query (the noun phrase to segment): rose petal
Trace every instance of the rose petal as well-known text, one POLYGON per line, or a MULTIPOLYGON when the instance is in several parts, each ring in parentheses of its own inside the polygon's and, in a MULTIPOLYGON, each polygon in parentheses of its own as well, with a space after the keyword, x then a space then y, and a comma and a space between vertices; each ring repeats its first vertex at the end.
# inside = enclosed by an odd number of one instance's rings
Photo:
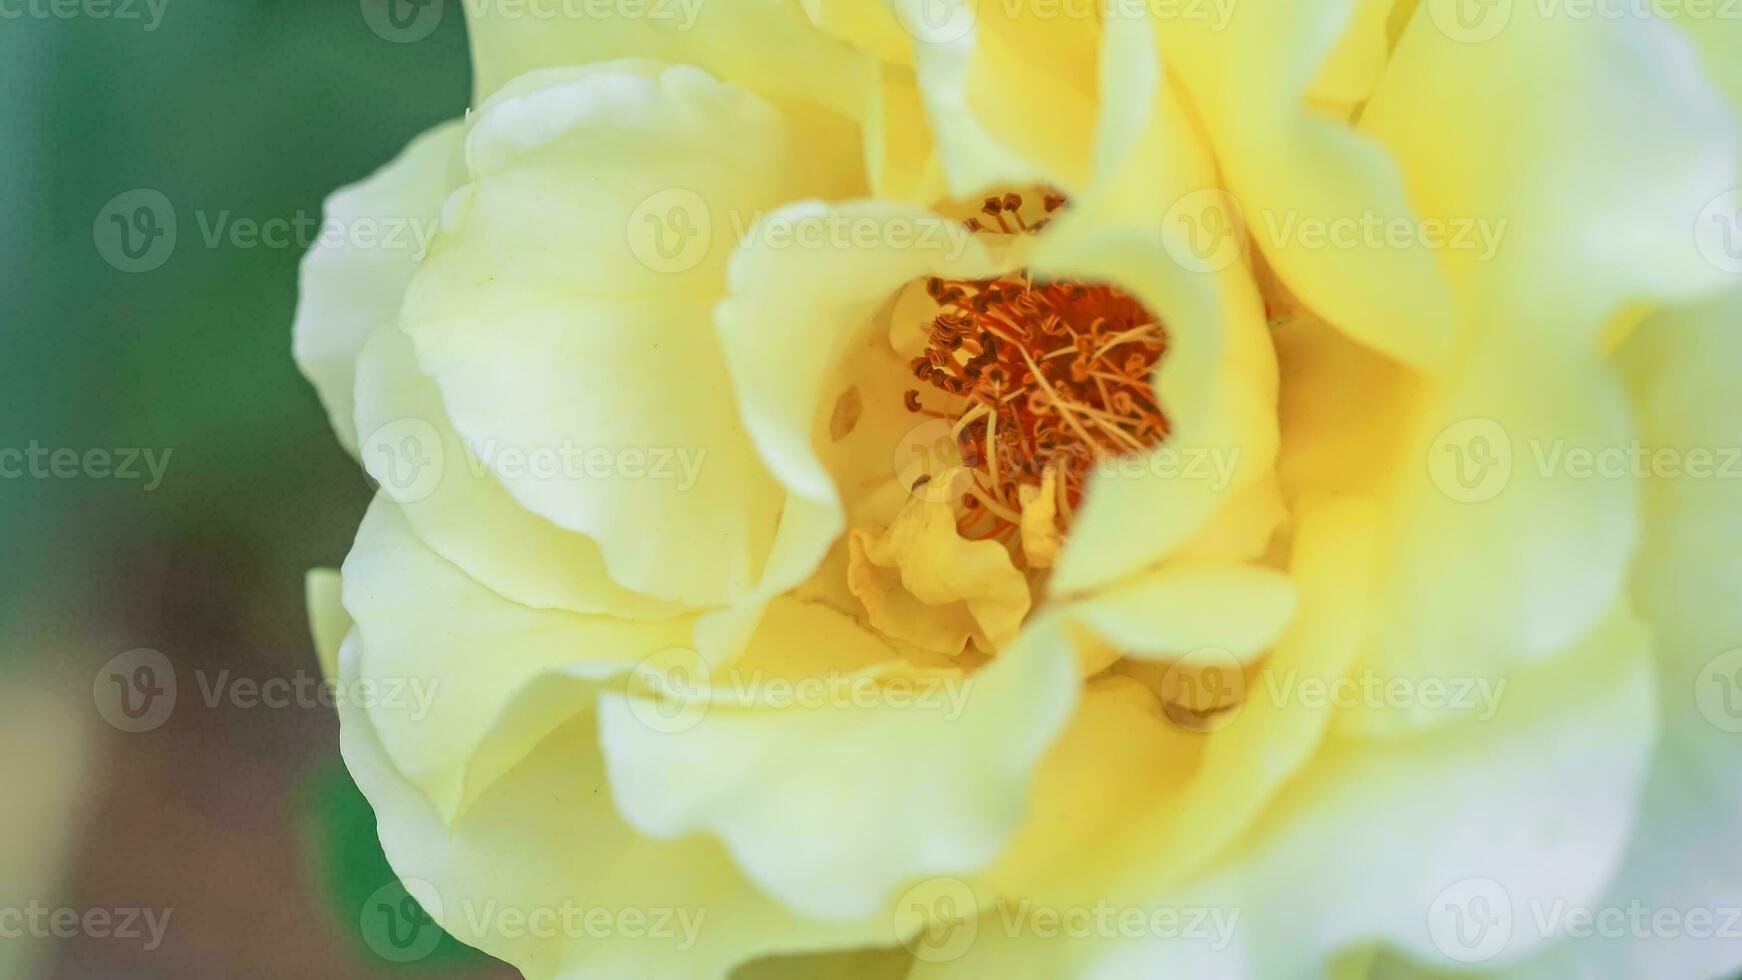
POLYGON ((406 288, 423 257, 420 247, 433 232, 442 201, 464 179, 460 156, 465 127, 457 121, 434 127, 411 142, 398 157, 366 180, 336 192, 326 201, 323 226, 346 230, 346 235, 321 236, 304 256, 299 277, 299 299, 293 330, 293 350, 297 364, 315 387, 343 446, 355 456, 359 448, 352 407, 356 358, 368 337, 379 325, 396 321, 406 288), (399 247, 362 247, 358 233, 368 222, 381 226, 384 241, 397 227, 399 247))
POLYGON ((515 16, 515 5, 497 0, 465 0, 476 83, 476 100, 482 102, 517 77, 534 70, 636 57, 697 66, 729 82, 769 96, 813 102, 842 115, 858 114, 874 80, 871 59, 819 31, 787 4, 753 0, 690 0, 648 5, 643 16, 573 16, 574 7, 555 7, 563 16, 515 16))
MULTIPOLYGON (((775 954, 861 947, 890 940, 888 918, 881 916, 855 923, 826 923, 794 916, 744 878, 718 844, 700 836, 672 842, 647 839, 623 823, 611 806, 592 713, 585 710, 559 726, 498 780, 451 827, 392 762, 366 712, 352 703, 340 703, 341 745, 347 765, 379 816, 385 853, 412 893, 438 897, 428 911, 454 936, 513 964, 530 978, 600 978, 654 972, 662 976, 721 976, 745 960, 775 954), (545 922, 577 923, 544 930, 525 928, 535 915, 545 922), (645 916, 633 930, 623 913, 645 916), (666 923, 660 935, 650 931, 660 918, 666 923), (600 909, 611 915, 599 929, 600 909)), ((347 682, 364 677, 360 663, 369 653, 354 633, 341 660, 347 682)), ((541 682, 584 704, 585 684, 563 678, 541 682)))
POLYGON ((843 151, 838 141, 819 150, 800 139, 807 134, 767 102, 688 68, 664 69, 639 63, 550 72, 515 82, 475 115, 466 149, 475 181, 451 200, 437 249, 413 282, 402 321, 424 369, 434 378, 455 428, 524 508, 597 542, 614 579, 633 590, 694 605, 717 605, 741 597, 756 584, 776 533, 785 496, 752 452, 736 410, 713 327, 713 305, 723 292, 725 258, 736 235, 764 208, 807 192, 859 186, 852 163, 834 169, 843 151), (604 476, 572 472, 565 460, 604 452, 612 466, 604 476), (673 466, 652 469, 659 459, 690 461, 694 483, 673 466), (677 240, 691 251, 660 252, 677 240))
POLYGON ((401 446, 364 454, 364 465, 426 545, 485 586, 507 598, 529 606, 637 618, 659 618, 677 614, 679 607, 635 594, 610 579, 597 544, 586 536, 565 530, 520 507, 481 460, 474 458, 449 422, 434 383, 418 369, 410 340, 392 323, 380 326, 361 352, 357 367, 356 419, 360 433, 397 433, 410 422, 417 427, 403 429, 437 470, 408 480, 396 467, 401 446))
POLYGON ((597 682, 631 669, 650 654, 689 645, 696 620, 634 621, 523 607, 492 593, 427 548, 393 502, 377 496, 363 522, 343 569, 344 602, 366 647, 355 668, 379 692, 366 707, 370 722, 399 771, 426 794, 443 818, 450 819, 553 729, 588 705, 583 697, 556 702, 516 703, 523 690, 543 676, 561 674, 597 682))
MULTIPOLYGON (((656 838, 673 838, 704 830, 720 837, 749 876, 793 909, 835 920, 868 915, 891 900, 900 886, 922 877, 974 871, 995 858, 1026 815, 1031 768, 1063 726, 1078 695, 1071 653, 1055 632, 1031 629, 967 682, 916 689, 904 704, 891 695, 861 701, 817 700, 782 706, 768 701, 770 689, 746 688, 747 704, 720 704, 680 731, 646 723, 646 710, 625 694, 607 693, 600 702, 602 741, 618 806, 630 824, 656 838)), ((808 651, 828 663, 841 652, 882 648, 883 640, 845 617, 817 606, 777 602, 752 642, 752 649, 808 651)), ((767 675, 751 671, 745 684, 767 675)))

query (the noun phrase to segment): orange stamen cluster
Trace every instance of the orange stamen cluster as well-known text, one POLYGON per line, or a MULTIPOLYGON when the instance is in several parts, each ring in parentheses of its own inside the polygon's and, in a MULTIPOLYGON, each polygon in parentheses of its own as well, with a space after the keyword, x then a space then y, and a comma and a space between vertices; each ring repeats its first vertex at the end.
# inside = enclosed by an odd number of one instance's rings
MULTIPOLYGON (((1022 513, 1021 485, 1040 486, 1047 470, 1054 470, 1059 513, 1066 521, 1081 501, 1088 476, 1098 458, 1148 451, 1165 439, 1169 427, 1152 390, 1151 375, 1167 347, 1165 329, 1141 303, 1113 287, 1069 282, 1035 283, 1026 271, 991 280, 928 280, 928 292, 940 310, 931 322, 925 352, 911 363, 915 378, 948 397, 948 411, 927 409, 917 389, 905 393, 907 410, 950 420, 964 468, 974 477, 960 501, 968 513, 961 530, 968 537, 1010 537, 1022 513)), ((1021 216, 1022 197, 1012 194, 986 200, 983 210, 1006 233, 1032 232, 1044 227, 1047 218, 1030 227, 1021 216)), ((1048 216, 1064 204, 1064 199, 1049 193, 1044 204, 1048 216)), ((968 219, 969 230, 991 230, 979 218, 968 219)))

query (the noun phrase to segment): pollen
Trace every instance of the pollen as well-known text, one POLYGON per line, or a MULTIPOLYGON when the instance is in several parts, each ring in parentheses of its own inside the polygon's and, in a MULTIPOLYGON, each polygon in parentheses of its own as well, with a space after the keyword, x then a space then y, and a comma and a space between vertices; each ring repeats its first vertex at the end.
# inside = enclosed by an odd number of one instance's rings
MULTIPOLYGON (((1059 515, 1066 523, 1081 503, 1089 477, 1098 460, 1151 450, 1165 439, 1170 429, 1152 388, 1151 377, 1168 344, 1163 324, 1140 302, 1112 286, 1065 281, 1037 282, 1025 270, 999 278, 982 280, 930 279, 926 289, 939 310, 927 326, 926 348, 910 365, 914 376, 925 388, 905 392, 906 410, 950 421, 963 467, 973 476, 961 499, 963 535, 1008 541, 1021 527, 1021 487, 1041 487, 1046 473, 1053 472, 1059 515)), ((1039 231, 1066 200, 1056 194, 1044 196, 1045 215, 1031 225, 1023 219, 1021 195, 987 198, 982 214, 965 222, 969 230, 1021 234, 1039 231)))

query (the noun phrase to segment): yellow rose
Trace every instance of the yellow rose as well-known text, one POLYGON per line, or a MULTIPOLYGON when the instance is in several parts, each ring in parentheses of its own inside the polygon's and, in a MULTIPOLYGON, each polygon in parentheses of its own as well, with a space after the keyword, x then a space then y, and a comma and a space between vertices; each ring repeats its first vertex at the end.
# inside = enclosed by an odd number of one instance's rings
POLYGON ((1732 381, 1742 304, 1741 34, 1722 17, 1551 4, 1312 2, 1288 6, 1055 0, 716 0, 698 6, 469 3, 478 105, 328 205, 335 217, 439 227, 426 253, 336 245, 308 256, 295 347, 344 441, 381 486, 341 572, 311 575, 310 608, 324 664, 340 681, 344 758, 377 811, 388 858, 440 924, 532 976, 1362 976, 1472 967, 1543 976, 1715 976, 1742 963, 1742 869, 1726 836, 1742 809, 1742 563, 1742 399, 1732 381))

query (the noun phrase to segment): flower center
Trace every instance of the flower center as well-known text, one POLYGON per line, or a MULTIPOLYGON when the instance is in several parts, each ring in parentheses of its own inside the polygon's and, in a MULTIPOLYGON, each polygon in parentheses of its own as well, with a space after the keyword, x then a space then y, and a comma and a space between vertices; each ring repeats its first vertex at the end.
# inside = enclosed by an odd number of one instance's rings
MULTIPOLYGON (((967 513, 959 528, 965 537, 1007 539, 1020 528, 1023 486, 1041 487, 1050 473, 1059 517, 1066 526, 1081 501, 1092 467, 1103 458, 1147 451, 1162 442, 1170 430, 1150 384, 1154 369, 1167 348, 1165 329, 1143 304, 1112 286, 1065 281, 1036 282, 1026 269, 1000 278, 981 280, 929 279, 928 293, 937 306, 923 353, 911 363, 915 378, 943 396, 941 409, 929 407, 918 389, 905 392, 907 410, 950 421, 962 466, 971 476, 959 501, 967 513)), ((1021 195, 988 198, 982 210, 999 228, 990 230, 978 217, 967 220, 970 231, 1037 232, 1049 219, 1043 218, 1031 227, 1021 216, 1021 195)), ((1048 216, 1065 204, 1064 198, 1048 193, 1044 204, 1048 216)))

